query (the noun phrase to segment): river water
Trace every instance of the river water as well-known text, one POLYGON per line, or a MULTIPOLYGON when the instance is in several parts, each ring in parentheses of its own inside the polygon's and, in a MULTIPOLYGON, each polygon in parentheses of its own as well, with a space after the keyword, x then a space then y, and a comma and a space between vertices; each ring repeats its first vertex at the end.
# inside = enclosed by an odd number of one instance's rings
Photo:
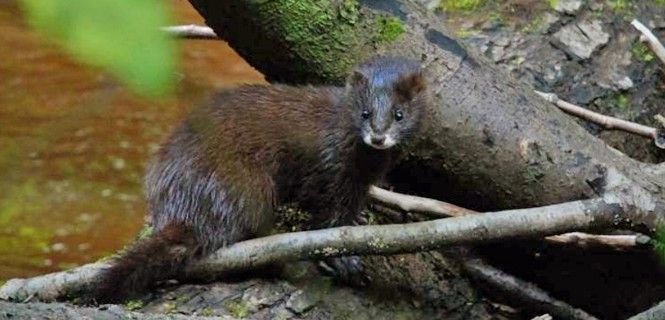
MULTIPOLYGON (((177 93, 172 99, 156 102, 142 99, 128 91, 107 74, 76 62, 58 48, 26 26, 19 7, 14 0, 0 0, 0 280, 16 277, 25 277, 91 262, 108 255, 130 242, 143 224, 146 207, 143 199, 141 183, 145 162, 188 109, 216 90, 242 83, 261 83, 263 78, 222 41, 183 40, 177 93)), ((170 0, 177 15, 177 23, 203 23, 201 19, 185 0, 170 0)))

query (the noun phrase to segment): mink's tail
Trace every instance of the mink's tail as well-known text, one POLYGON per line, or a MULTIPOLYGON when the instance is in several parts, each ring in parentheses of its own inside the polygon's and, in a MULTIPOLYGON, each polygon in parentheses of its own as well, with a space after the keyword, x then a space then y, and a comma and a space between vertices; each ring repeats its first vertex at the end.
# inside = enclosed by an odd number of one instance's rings
POLYGON ((185 226, 176 224, 169 224, 148 238, 139 241, 119 258, 115 260, 110 267, 102 271, 92 298, 98 303, 119 303, 135 297, 147 291, 156 281, 165 280, 176 275, 192 260, 197 256, 197 242, 193 230, 185 226))

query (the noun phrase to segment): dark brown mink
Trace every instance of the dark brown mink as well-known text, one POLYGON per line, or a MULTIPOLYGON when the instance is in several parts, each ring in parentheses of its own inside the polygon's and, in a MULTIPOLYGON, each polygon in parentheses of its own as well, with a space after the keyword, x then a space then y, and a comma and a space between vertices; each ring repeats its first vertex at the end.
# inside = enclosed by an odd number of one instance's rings
POLYGON ((275 207, 282 203, 296 202, 325 225, 348 224, 365 204, 369 186, 383 178, 389 166, 393 147, 417 133, 421 118, 429 101, 424 74, 418 62, 403 58, 391 57, 375 57, 357 67, 348 78, 345 87, 297 87, 281 85, 263 86, 251 85, 221 92, 209 103, 193 110, 168 139, 149 166, 145 180, 145 190, 155 234, 138 242, 102 272, 99 283, 92 298, 99 303, 117 302, 137 297, 157 281, 176 276, 189 263, 205 256, 221 247, 264 234, 272 228, 275 207))

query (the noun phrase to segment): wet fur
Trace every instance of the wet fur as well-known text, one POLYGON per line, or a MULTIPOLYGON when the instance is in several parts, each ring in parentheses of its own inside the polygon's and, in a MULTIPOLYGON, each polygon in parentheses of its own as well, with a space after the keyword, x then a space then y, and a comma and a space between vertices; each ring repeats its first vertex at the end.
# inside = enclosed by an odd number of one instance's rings
POLYGON ((274 207, 279 203, 296 202, 320 221, 332 226, 348 223, 365 203, 369 186, 382 178, 388 169, 391 157, 391 150, 378 150, 364 143, 361 136, 370 130, 391 131, 399 141, 406 139, 416 131, 426 98, 424 80, 417 63, 399 58, 377 58, 357 67, 345 88, 329 87, 245 86, 220 93, 208 104, 194 110, 170 137, 149 167, 145 181, 145 188, 155 233, 153 237, 138 243, 103 273, 100 288, 95 295, 99 302, 117 302, 144 291, 155 281, 172 277, 190 261, 224 246, 263 234, 272 228, 274 207), (396 124, 392 118, 395 107, 407 113, 405 119, 396 124), (373 111, 372 119, 363 119, 360 114, 365 107, 373 111))

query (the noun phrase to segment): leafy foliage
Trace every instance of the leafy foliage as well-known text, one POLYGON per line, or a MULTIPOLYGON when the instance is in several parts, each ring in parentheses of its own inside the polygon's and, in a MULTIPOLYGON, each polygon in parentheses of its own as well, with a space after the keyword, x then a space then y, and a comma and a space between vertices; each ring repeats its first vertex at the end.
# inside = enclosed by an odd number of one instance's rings
POLYGON ((172 88, 177 55, 174 41, 159 28, 170 23, 170 13, 165 3, 158 0, 22 0, 23 7, 32 26, 61 44, 72 54, 84 62, 107 69, 140 94, 151 96, 167 94, 172 88))
POLYGON ((656 230, 656 234, 654 238, 653 239, 653 243, 655 251, 658 253, 661 258, 661 262, 665 265, 665 227, 661 227, 656 230))
POLYGON ((649 62, 653 61, 654 57, 652 53, 650 48, 644 44, 638 41, 632 46, 631 51, 634 57, 638 60, 644 62, 649 62))

